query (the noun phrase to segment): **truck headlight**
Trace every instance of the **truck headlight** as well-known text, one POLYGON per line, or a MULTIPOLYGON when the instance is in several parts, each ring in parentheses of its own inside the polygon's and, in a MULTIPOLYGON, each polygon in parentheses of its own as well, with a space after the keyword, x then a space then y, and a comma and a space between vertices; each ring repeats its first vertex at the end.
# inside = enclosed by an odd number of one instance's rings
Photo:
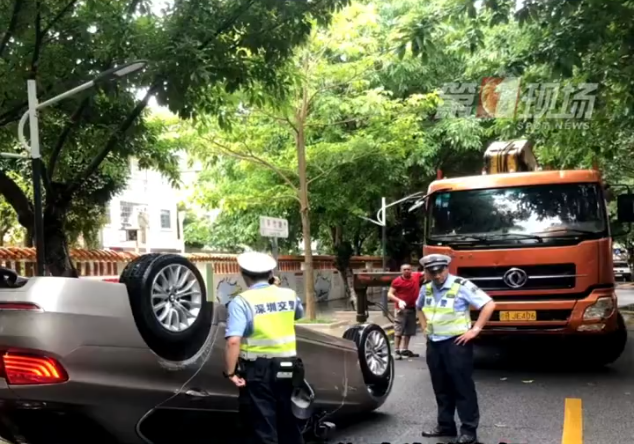
POLYGON ((612 313, 615 307, 614 305, 614 301, 612 297, 603 297, 596 300, 598 301, 584 310, 583 320, 586 321, 600 320, 608 318, 612 313))

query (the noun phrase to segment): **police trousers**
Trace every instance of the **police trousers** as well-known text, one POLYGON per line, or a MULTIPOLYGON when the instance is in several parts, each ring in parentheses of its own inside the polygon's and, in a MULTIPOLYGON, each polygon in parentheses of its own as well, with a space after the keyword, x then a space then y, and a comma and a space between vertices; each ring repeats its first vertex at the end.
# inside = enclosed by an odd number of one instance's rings
POLYGON ((243 442, 250 444, 304 444, 299 421, 292 413, 291 404, 291 397, 293 390, 293 384, 291 379, 277 379, 276 375, 279 368, 279 359, 259 359, 252 361, 240 360, 241 376, 245 379, 246 385, 240 388, 239 397, 239 409, 242 429, 244 433, 243 442))
POLYGON ((461 422, 460 432, 464 434, 475 435, 479 422, 479 409, 475 384, 473 378, 473 344, 469 343, 462 345, 455 344, 456 337, 440 341, 427 341, 426 358, 438 407, 438 426, 444 430, 456 430, 455 418, 456 409, 461 422))

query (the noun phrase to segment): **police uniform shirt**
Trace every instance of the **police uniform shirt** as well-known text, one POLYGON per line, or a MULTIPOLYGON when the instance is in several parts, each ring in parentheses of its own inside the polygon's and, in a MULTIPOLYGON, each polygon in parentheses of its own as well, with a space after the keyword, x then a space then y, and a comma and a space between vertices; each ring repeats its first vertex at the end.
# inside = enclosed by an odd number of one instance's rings
MULTIPOLYGON (((247 337, 253 333, 253 314, 248 304, 243 298, 236 296, 228 305, 228 316, 225 334, 225 338, 233 336, 243 337, 247 337)), ((304 311, 302 303, 299 297, 297 297, 295 303, 281 302, 274 304, 256 304, 254 308, 257 313, 265 313, 270 311, 285 310, 295 310, 295 320, 301 319, 304 315, 304 311)), ((249 289, 267 288, 271 285, 267 283, 260 283, 252 286, 249 289)))
MULTIPOLYGON (((458 311, 468 310, 470 306, 474 306, 478 310, 482 308, 485 304, 492 300, 487 294, 470 281, 464 280, 465 281, 460 287, 454 302, 454 308, 458 311)), ((457 277, 451 274, 449 274, 446 280, 439 290, 433 282, 421 286, 418 299, 416 303, 417 310, 422 310, 424 306, 432 304, 431 297, 426 297, 426 289, 427 285, 431 285, 432 289, 432 293, 437 305, 441 299, 450 289, 457 277)), ((449 336, 431 335, 428 337, 432 341, 442 341, 450 338, 449 336)))

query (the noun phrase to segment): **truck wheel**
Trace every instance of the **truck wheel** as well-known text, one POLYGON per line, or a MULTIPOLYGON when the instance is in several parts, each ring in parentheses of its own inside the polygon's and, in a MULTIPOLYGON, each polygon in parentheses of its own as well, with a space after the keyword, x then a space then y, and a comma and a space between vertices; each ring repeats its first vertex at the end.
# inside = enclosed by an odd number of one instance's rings
POLYGON ((358 351, 360 367, 366 383, 373 384, 385 382, 390 376, 392 358, 389 339, 385 331, 379 326, 375 324, 365 324, 367 325, 354 326, 350 328, 344 333, 343 338, 352 340, 356 343, 358 351))
POLYGON ((184 257, 176 254, 148 254, 140 257, 128 265, 122 274, 121 281, 126 285, 133 314, 139 332, 150 348, 162 358, 174 361, 182 361, 190 358, 198 352, 205 342, 209 333, 213 316, 213 303, 207 301, 205 282, 197 267, 184 257))
POLYGON ((627 328, 623 317, 621 313, 618 313, 617 318, 617 329, 607 336, 600 339, 596 349, 599 355, 597 364, 601 366, 609 365, 617 360, 621 355, 626 347, 627 339, 627 328))

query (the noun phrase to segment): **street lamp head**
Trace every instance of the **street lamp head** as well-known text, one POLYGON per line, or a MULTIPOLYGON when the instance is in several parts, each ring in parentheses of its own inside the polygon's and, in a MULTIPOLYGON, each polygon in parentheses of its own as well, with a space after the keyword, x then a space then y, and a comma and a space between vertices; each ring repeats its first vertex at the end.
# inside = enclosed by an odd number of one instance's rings
POLYGON ((114 79, 119 79, 130 74, 138 71, 142 69, 147 65, 147 61, 141 60, 138 61, 130 62, 108 70, 101 73, 93 80, 94 84, 104 83, 114 79))
POLYGON ((142 69, 147 65, 147 61, 136 61, 116 68, 115 72, 113 73, 115 76, 122 77, 142 69))

